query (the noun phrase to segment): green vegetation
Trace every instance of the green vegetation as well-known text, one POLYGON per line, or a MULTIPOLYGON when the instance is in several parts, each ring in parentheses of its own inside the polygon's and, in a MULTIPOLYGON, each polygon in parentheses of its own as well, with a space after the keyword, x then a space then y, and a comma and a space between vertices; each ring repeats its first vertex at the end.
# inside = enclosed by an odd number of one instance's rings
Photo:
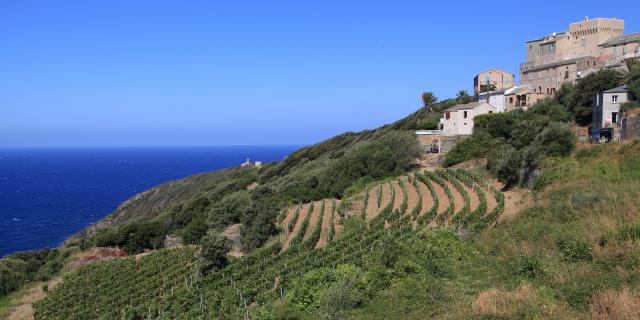
POLYGON ((73 252, 78 251, 78 247, 70 247, 61 249, 50 249, 46 248, 41 250, 28 252, 21 252, 15 253, 0 259, 0 298, 22 287, 26 284, 36 281, 47 281, 60 271, 69 257, 73 252))

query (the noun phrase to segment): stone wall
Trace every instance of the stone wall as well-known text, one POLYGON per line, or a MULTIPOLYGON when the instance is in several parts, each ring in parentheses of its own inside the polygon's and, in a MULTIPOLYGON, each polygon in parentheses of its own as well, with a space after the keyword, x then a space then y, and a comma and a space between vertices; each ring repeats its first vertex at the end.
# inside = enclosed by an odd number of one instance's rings
POLYGON ((621 141, 624 141, 636 139, 640 137, 640 116, 635 116, 631 117, 623 117, 621 123, 620 133, 620 137, 621 141))
POLYGON ((454 147, 458 140, 464 136, 454 136, 432 135, 417 135, 418 142, 424 147, 426 152, 428 150, 429 146, 434 145, 438 146, 440 149, 440 153, 445 153, 449 151, 454 147))

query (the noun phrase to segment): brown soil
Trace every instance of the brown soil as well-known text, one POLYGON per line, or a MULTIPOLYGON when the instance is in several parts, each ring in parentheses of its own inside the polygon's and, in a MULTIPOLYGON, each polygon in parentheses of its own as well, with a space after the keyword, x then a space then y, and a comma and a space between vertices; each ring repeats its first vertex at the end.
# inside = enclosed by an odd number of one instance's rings
POLYGON ((295 214, 296 210, 300 206, 296 205, 287 209, 287 214, 280 224, 283 228, 286 228, 288 224, 291 220, 295 214))
POLYGON ((400 209, 401 206, 403 201, 404 193, 404 192, 398 181, 394 180, 392 183, 392 185, 395 191, 395 197, 394 201, 393 210, 400 209))
POLYGON ((531 192, 526 189, 514 189, 504 192, 505 200, 505 205, 503 214, 498 218, 498 222, 510 222, 514 220, 521 211, 523 209, 531 205, 533 201, 531 196, 531 192))
POLYGON ((486 212, 487 214, 491 212, 495 209, 497 205, 497 201, 495 197, 495 196, 490 188, 484 187, 483 190, 485 193, 485 194, 487 201, 487 210, 486 212))
POLYGON ((368 200, 366 208, 366 220, 368 221, 374 218, 382 208, 382 205, 379 209, 377 206, 377 203, 378 185, 374 185, 371 189, 370 187, 368 200))
POLYGON ((126 257, 128 254, 123 250, 118 248, 100 247, 95 247, 85 251, 77 254, 77 258, 63 266, 65 270, 73 269, 83 265, 89 264, 94 262, 103 261, 114 259, 120 257, 126 257))
POLYGON ((310 206, 310 204, 304 204, 301 209, 300 212, 298 219, 291 233, 288 234, 287 233, 283 243, 282 248, 283 251, 289 248, 289 243, 293 238, 299 231, 301 225, 307 214, 307 212, 310 206))
POLYGON ((247 190, 254 190, 259 184, 257 182, 253 182, 247 186, 247 190))
POLYGON ((460 192, 457 189, 454 184, 453 184, 448 181, 446 181, 452 193, 454 200, 454 213, 453 215, 449 217, 448 221, 451 222, 454 215, 464 207, 464 199, 460 192))
POLYGON ((402 177, 401 179, 403 180, 407 188, 407 199, 408 203, 407 212, 406 214, 411 214, 411 213, 417 205, 419 197, 419 195, 415 187, 408 177, 402 177))
POLYGON ((336 210, 334 220, 335 236, 336 236, 341 232, 343 227, 341 223, 341 219, 338 213, 337 208, 341 207, 340 206, 340 200, 336 200, 336 210))
POLYGON ((348 210, 347 211, 347 215, 350 216, 360 216, 363 208, 364 206, 364 191, 363 193, 356 196, 350 199, 350 206, 348 210))
POLYGON ((232 242, 232 248, 228 254, 234 257, 240 257, 246 255, 242 250, 241 240, 241 236, 242 224, 233 224, 223 231, 222 235, 224 236, 232 242))
MULTIPOLYGON (((450 200, 442 187, 438 184, 434 182, 432 182, 432 184, 436 192, 436 197, 437 195, 439 203, 438 210, 438 215, 445 213, 448 207, 449 203, 450 200)), ((437 219, 433 219, 429 224, 430 225, 435 225, 437 219)))
POLYGON ((327 234, 329 230, 330 224, 329 226, 332 209, 332 202, 329 198, 329 200, 323 200, 325 204, 325 209, 322 216, 322 227, 320 237, 316 245, 316 248, 320 248, 325 246, 327 241, 327 234))
POLYGON ((314 209, 311 215, 311 217, 303 238, 303 240, 306 240, 311 237, 311 236, 315 229, 318 222, 321 217, 321 211, 322 201, 317 201, 315 202, 314 203, 314 209))
POLYGON ((475 192, 473 188, 469 188, 468 186, 464 185, 463 185, 469 196, 470 200, 470 212, 471 212, 475 211, 478 207, 480 203, 479 197, 478 196, 475 192))
POLYGON ((382 199, 380 209, 378 213, 390 203, 392 194, 390 184, 386 182, 382 184, 382 199))
POLYGON ((433 196, 432 196, 430 191, 427 185, 420 181, 419 184, 419 193, 422 198, 422 206, 421 211, 419 215, 423 215, 424 214, 433 206, 434 202, 433 196))

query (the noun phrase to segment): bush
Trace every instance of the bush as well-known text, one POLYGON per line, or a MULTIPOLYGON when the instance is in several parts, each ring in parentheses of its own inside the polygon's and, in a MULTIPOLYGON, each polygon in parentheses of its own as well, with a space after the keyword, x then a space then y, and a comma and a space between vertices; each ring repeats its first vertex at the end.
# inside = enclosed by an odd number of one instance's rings
POLYGON ((219 270, 228 265, 227 254, 231 249, 231 241, 225 237, 214 232, 209 232, 206 236, 202 238, 200 256, 200 269, 203 274, 207 274, 214 270, 219 270))
POLYGON ((445 155, 444 166, 451 166, 466 161, 477 158, 481 158, 487 155, 488 152, 500 144, 499 140, 494 138, 485 131, 479 130, 475 132, 469 137, 464 138, 457 142, 456 146, 445 155))
POLYGON ((205 236, 208 229, 208 226, 206 222, 207 215, 203 214, 199 214, 187 224, 182 233, 182 237, 185 244, 195 244, 199 243, 201 239, 205 236))
POLYGON ((496 177, 508 187, 512 186, 518 183, 520 179, 520 170, 522 166, 522 158, 520 153, 516 149, 509 145, 504 145, 501 147, 491 152, 488 158, 487 167, 496 177))

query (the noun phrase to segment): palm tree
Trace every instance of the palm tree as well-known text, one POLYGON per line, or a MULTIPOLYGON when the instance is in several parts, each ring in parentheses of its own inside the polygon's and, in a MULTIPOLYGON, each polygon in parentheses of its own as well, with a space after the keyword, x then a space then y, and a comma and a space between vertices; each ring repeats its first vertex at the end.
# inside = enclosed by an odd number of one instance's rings
POLYGON ((438 99, 433 92, 429 91, 426 91, 422 93, 421 98, 422 99, 425 110, 429 111, 431 105, 432 105, 438 101, 438 99))
POLYGON ((457 93, 456 98, 460 103, 467 103, 469 102, 471 97, 470 97, 468 92, 465 90, 461 90, 457 93))

